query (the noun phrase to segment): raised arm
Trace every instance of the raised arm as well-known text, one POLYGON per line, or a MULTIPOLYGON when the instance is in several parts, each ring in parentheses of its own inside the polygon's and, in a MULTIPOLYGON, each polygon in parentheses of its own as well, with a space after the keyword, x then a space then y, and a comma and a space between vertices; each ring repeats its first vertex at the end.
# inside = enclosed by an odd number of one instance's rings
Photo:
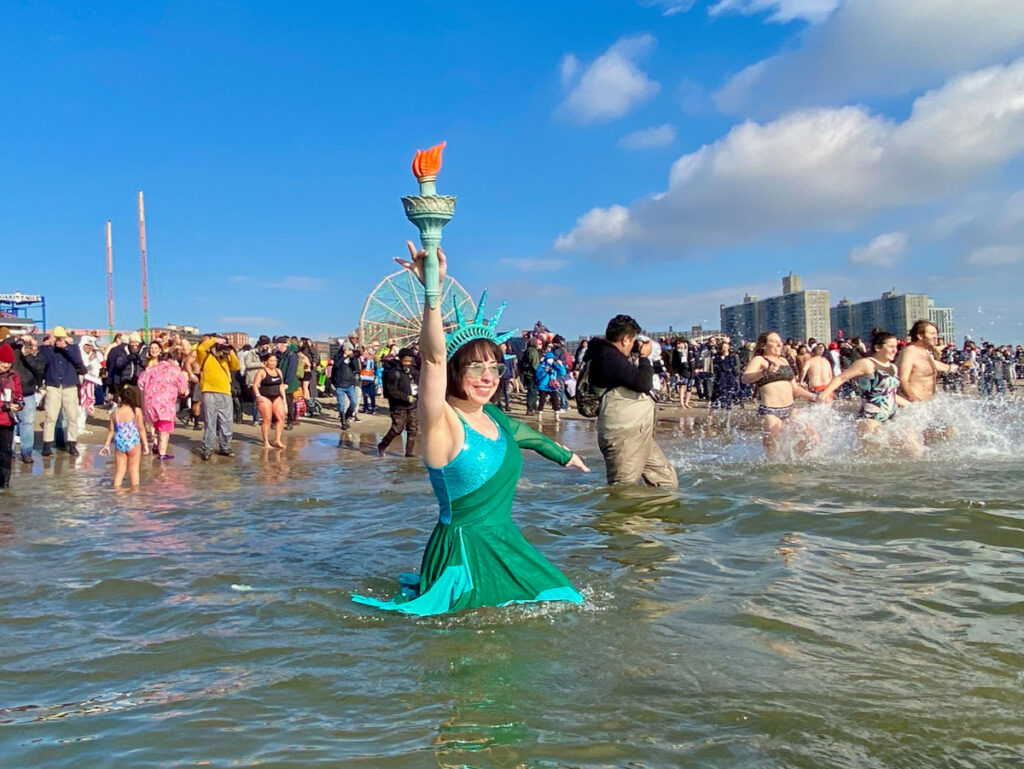
MULTIPOLYGON (((446 465, 450 461, 455 439, 448 413, 449 408, 446 402, 447 380, 447 359, 440 303, 433 309, 424 301, 424 306, 419 348, 421 363, 418 387, 418 415, 419 427, 424 435, 424 459, 428 465, 438 467, 446 465)), ((417 251, 411 241, 406 241, 412 261, 395 258, 396 262, 413 273, 420 283, 424 284, 424 269, 427 252, 423 250, 417 251)), ((439 280, 442 285, 446 272, 446 258, 442 249, 438 247, 439 280)))

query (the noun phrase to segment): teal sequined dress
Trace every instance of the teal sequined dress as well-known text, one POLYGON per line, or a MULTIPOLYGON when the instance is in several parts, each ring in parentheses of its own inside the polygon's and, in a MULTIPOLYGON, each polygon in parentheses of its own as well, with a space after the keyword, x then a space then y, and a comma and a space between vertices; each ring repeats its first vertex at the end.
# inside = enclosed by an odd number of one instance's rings
POLYGON ((354 601, 379 608, 419 615, 429 615, 479 607, 531 601, 559 601, 582 602, 582 597, 571 585, 566 577, 526 540, 511 519, 512 502, 522 466, 521 448, 529 448, 565 466, 573 453, 538 432, 510 418, 490 404, 483 410, 499 428, 498 439, 491 440, 463 422, 466 439, 462 449, 449 464, 441 468, 426 467, 440 506, 440 516, 426 547, 419 575, 403 574, 400 579, 402 591, 390 602, 353 594, 354 601))

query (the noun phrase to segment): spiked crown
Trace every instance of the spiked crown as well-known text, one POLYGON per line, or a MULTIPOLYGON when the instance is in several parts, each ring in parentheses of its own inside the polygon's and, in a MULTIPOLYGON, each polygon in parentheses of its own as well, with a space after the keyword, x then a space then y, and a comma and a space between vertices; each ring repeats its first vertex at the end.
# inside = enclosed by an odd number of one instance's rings
POLYGON ((501 303, 493 317, 485 323, 484 318, 484 313, 487 297, 486 288, 482 295, 472 322, 466 323, 458 304, 455 304, 455 314, 456 324, 452 331, 446 335, 446 355, 450 358, 457 349, 471 340, 480 338, 490 340, 499 346, 517 333, 518 328, 500 335, 496 334, 496 326, 506 306, 505 302, 501 303))

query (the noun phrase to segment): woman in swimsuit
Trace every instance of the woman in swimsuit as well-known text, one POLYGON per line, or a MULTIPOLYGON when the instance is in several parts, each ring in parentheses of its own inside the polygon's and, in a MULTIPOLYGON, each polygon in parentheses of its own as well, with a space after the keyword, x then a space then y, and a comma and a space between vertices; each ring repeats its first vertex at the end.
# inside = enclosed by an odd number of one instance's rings
MULTIPOLYGON (((898 408, 908 406, 910 402, 898 394, 899 384, 898 368, 895 362, 898 348, 897 338, 891 333, 879 330, 872 333, 873 355, 858 360, 839 375, 834 377, 818 396, 822 402, 832 402, 834 391, 847 381, 856 380, 861 397, 861 405, 857 417, 858 434, 862 440, 877 433, 881 427, 895 419, 898 408)), ((920 443, 912 433, 903 430, 902 441, 912 453, 919 456, 923 449, 920 443)))
POLYGON ((763 417, 763 442, 769 457, 776 452, 777 440, 787 421, 800 410, 794 408, 794 399, 798 396, 814 402, 817 396, 797 382, 795 373, 789 361, 783 354, 783 342, 778 332, 765 332, 760 335, 755 346, 753 355, 741 378, 742 383, 755 385, 759 404, 757 413, 763 417))
POLYGON ((120 396, 120 405, 111 412, 108 430, 104 445, 99 453, 104 456, 110 455, 110 444, 113 439, 115 450, 115 473, 113 483, 113 489, 120 489, 127 470, 130 478, 130 486, 137 487, 140 483, 140 463, 142 454, 149 454, 149 446, 140 439, 145 430, 141 391, 133 385, 128 384, 122 388, 120 396))
MULTIPOLYGON (((511 519, 512 502, 522 466, 521 448, 530 448, 562 465, 589 471, 580 457, 540 433, 507 416, 495 404, 503 366, 494 330, 498 315, 485 327, 480 316, 469 326, 459 325, 446 346, 440 307, 432 309, 425 302, 420 342, 421 364, 418 405, 419 426, 424 437, 423 458, 440 507, 440 517, 427 544, 419 575, 401 575, 402 593, 391 601, 353 595, 355 601, 387 610, 423 615, 520 602, 547 601, 582 602, 582 597, 559 570, 528 543, 511 519)), ((408 244, 412 261, 396 260, 423 282, 425 253, 408 244)), ((438 248, 439 274, 443 281, 447 266, 443 252, 438 248)))
POLYGON ((282 439, 282 433, 287 416, 285 385, 282 373, 278 366, 278 356, 271 352, 264 360, 261 368, 255 375, 252 386, 256 405, 261 419, 260 425, 264 448, 285 448, 282 439), (268 438, 272 420, 274 423, 275 437, 272 444, 268 438))

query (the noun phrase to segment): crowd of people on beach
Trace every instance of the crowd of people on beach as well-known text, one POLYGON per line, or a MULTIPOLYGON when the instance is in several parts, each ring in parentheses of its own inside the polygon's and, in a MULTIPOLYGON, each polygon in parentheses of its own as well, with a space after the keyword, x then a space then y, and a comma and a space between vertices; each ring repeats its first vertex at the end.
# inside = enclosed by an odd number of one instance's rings
MULTIPOLYGON (((33 464, 37 407, 43 412, 41 456, 50 457, 57 446, 75 457, 79 453, 78 436, 87 431, 87 416, 103 408, 108 416, 107 451, 113 444, 118 460, 115 485, 126 475, 137 485, 141 456, 151 452, 156 460, 170 460, 170 438, 179 425, 202 433, 198 454, 204 460, 215 454, 232 457, 232 425, 247 419, 260 426, 264 448, 284 448, 283 434, 303 418, 324 415, 322 399, 334 398, 342 436, 361 415, 378 413, 378 398, 385 399, 392 424, 376 447, 381 456, 404 433, 404 456, 414 456, 417 432, 417 390, 421 363, 417 340, 400 349, 394 340, 361 344, 357 333, 339 340, 334 357, 322 356, 310 338, 261 335, 256 342, 235 350, 224 335, 206 334, 194 345, 174 331, 158 333, 146 344, 142 332, 116 335, 107 345, 99 345, 98 334, 84 334, 76 341, 59 325, 46 334, 13 336, 0 328, 0 387, 4 400, 0 418, 0 483, 8 485, 16 441, 22 463, 33 464)), ((693 341, 682 335, 649 340, 649 350, 629 349, 630 364, 636 369, 642 357, 651 363, 651 383, 644 391, 653 403, 727 411, 752 405, 765 420, 766 446, 770 449, 791 412, 793 397, 849 399, 862 393, 855 376, 843 378, 846 372, 863 372, 876 347, 856 337, 826 341, 785 339, 771 333, 754 342, 719 335, 693 341), (790 390, 772 385, 792 379, 790 390)), ((539 320, 532 328, 499 346, 502 360, 496 407, 510 413, 514 399, 524 402, 526 417, 542 422, 548 404, 555 422, 573 405, 579 375, 596 340, 582 339, 573 347, 539 320)), ((1024 347, 965 340, 961 347, 937 337, 934 325, 924 320, 914 327, 928 329, 927 356, 936 363, 935 387, 951 393, 975 392, 982 397, 1004 397, 1024 375, 1024 347)), ((893 364, 915 343, 915 329, 906 337, 894 338, 893 364)))

